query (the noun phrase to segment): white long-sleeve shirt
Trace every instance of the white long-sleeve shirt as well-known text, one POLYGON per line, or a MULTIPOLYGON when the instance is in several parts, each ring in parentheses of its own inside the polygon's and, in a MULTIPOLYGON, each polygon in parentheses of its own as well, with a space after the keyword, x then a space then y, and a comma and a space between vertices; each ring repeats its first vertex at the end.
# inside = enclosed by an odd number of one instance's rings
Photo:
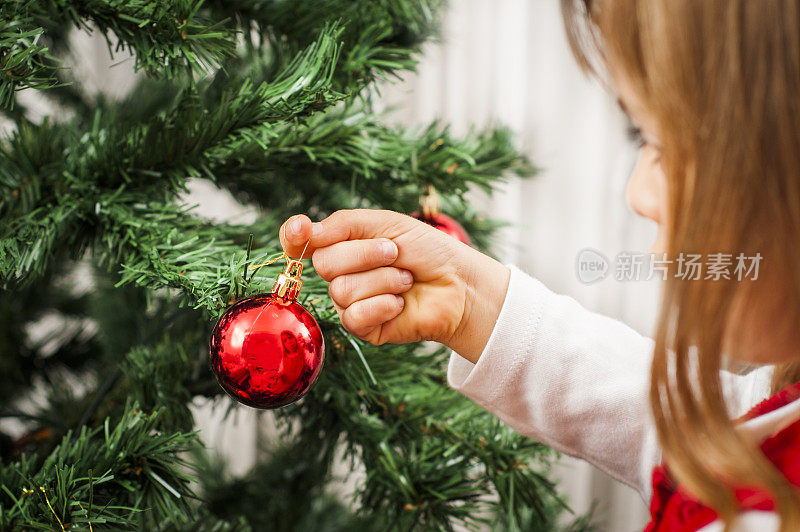
MULTIPOLYGON (((587 460, 616 479, 635 488, 647 502, 651 497, 651 469, 663 460, 649 408, 649 372, 654 342, 621 322, 589 311, 570 297, 556 294, 513 264, 507 264, 510 274, 508 289, 499 315, 489 339, 475 365, 452 350, 447 372, 448 384, 497 416, 517 432, 542 442, 565 454, 587 460)), ((764 366, 744 375, 721 372, 731 413, 736 418, 769 395, 772 366, 764 366)), ((749 431, 760 441, 800 417, 800 400, 775 411, 780 414, 766 419, 756 418, 740 425, 740 430, 749 431)), ((772 513, 748 512, 739 520, 736 530, 777 531, 777 521, 772 513), (774 526, 765 525, 764 519, 770 519, 774 526), (756 523, 747 523, 751 519, 761 519, 756 523)), ((702 530, 716 530, 717 522, 702 530)))

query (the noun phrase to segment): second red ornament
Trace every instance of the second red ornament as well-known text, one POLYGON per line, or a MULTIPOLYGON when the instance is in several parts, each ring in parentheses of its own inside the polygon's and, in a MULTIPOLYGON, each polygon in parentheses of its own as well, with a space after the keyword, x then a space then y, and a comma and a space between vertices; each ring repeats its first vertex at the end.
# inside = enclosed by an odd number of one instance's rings
POLYGON ((420 196, 420 206, 419 210, 412 213, 411 216, 430 225, 470 246, 471 241, 467 232, 458 222, 451 217, 441 212, 440 208, 438 195, 432 185, 426 185, 424 193, 420 196))

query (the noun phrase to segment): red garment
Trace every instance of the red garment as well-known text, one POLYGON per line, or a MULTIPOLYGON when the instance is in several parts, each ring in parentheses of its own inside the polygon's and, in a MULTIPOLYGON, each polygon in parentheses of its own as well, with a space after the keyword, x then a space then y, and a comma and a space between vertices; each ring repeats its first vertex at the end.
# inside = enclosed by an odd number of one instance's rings
MULTIPOLYGON (((679 486, 676 488, 666 466, 663 464, 654 468, 652 476, 652 496, 650 506, 651 522, 645 527, 644 532, 694 532, 718 519, 718 515, 714 510, 695 500, 679 486)), ((800 488, 800 419, 762 442, 760 448, 767 458, 782 472, 789 482, 800 488)), ((746 421, 765 414, 786 405, 800 397, 800 382, 784 389, 775 395, 761 402, 742 417, 740 421, 746 421)), ((774 502, 768 493, 759 489, 741 487, 735 489, 734 493, 742 510, 775 510, 774 502)))

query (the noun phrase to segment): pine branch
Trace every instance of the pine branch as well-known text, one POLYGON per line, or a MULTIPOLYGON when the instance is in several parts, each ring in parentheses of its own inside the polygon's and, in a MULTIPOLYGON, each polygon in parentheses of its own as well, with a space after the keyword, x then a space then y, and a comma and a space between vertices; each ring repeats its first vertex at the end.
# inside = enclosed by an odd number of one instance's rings
POLYGON ((357 456, 366 466, 368 476, 359 493, 359 506, 371 513, 394 516, 396 528, 405 529, 421 526, 450 529, 455 521, 471 527, 488 518, 485 509, 492 507, 501 513, 509 512, 518 518, 531 506, 552 515, 553 505, 558 503, 553 484, 543 476, 548 467, 545 459, 551 452, 544 446, 514 433, 495 418, 444 385, 441 374, 442 365, 450 350, 442 348, 432 352, 421 345, 361 346, 379 383, 371 386, 344 333, 327 331, 328 358, 321 378, 303 402, 280 411, 279 416, 301 423, 299 438, 312 448, 334 447, 342 437, 351 456, 357 456), (499 500, 489 497, 494 491, 500 495, 499 500))
POLYGON ((422 44, 436 34, 435 19, 445 3, 441 0, 324 0, 312 2, 294 2, 285 0, 227 1, 218 0, 207 3, 216 17, 227 17, 236 21, 240 28, 248 30, 255 26, 278 52, 291 54, 295 46, 304 46, 310 35, 324 24, 339 20, 345 21, 345 31, 342 36, 343 44, 342 64, 337 73, 337 87, 364 86, 379 79, 398 77, 401 71, 415 69, 417 62, 414 56, 419 52, 422 44))
POLYGON ((196 444, 195 435, 180 433, 160 433, 155 430, 159 417, 158 411, 146 416, 135 404, 129 404, 117 422, 113 424, 107 419, 104 425, 91 430, 84 428, 79 433, 66 435, 59 446, 42 461, 24 456, 18 461, 0 466, 0 529, 9 529, 18 527, 33 530, 51 530, 72 525, 88 530, 89 522, 96 527, 131 528, 173 522, 193 513, 187 501, 194 496, 189 488, 190 466, 180 454, 196 444))
MULTIPOLYGON (((225 25, 225 21, 212 22, 201 12, 202 0, 173 0, 168 2, 148 0, 83 0, 79 2, 64 0, 35 0, 20 2, 6 0, 0 3, 0 20, 36 21, 27 31, 40 35, 45 27, 72 25, 90 32, 96 28, 106 37, 110 51, 128 51, 135 55, 135 70, 143 69, 150 75, 161 77, 174 77, 184 75, 189 70, 200 75, 218 67, 225 58, 234 55, 235 33, 225 25), (109 33, 116 35, 117 43, 112 43, 109 33)), ((49 84, 37 81, 37 68, 21 75, 25 86, 41 88, 49 84)), ((46 70, 45 61, 37 61, 38 71, 46 70)), ((53 73, 44 77, 48 82, 54 79, 53 73)))
POLYGON ((0 291, 0 322, 4 323, 0 331, 0 405, 7 405, 0 412, 5 412, 11 407, 13 399, 20 397, 24 390, 32 386, 34 380, 42 373, 58 367, 68 366, 81 369, 84 363, 91 358, 88 354, 97 347, 96 337, 90 334, 81 326, 61 328, 58 340, 54 345, 52 337, 32 339, 26 330, 29 323, 35 322, 49 313, 58 312, 64 319, 79 322, 87 317, 87 301, 85 297, 73 295, 53 279, 64 274, 64 268, 55 268, 51 275, 45 276, 40 283, 33 284, 13 293, 0 291))
POLYGON ((284 126, 278 135, 259 138, 265 149, 254 143, 220 146, 209 153, 209 170, 219 185, 228 188, 241 197, 271 209, 280 209, 287 200, 301 196, 304 205, 313 205, 321 212, 329 212, 349 203, 355 193, 375 206, 409 212, 415 209, 424 184, 432 184, 444 195, 456 194, 461 199, 472 183, 489 192, 497 184, 513 174, 524 176, 532 175, 536 169, 514 147, 510 131, 505 128, 494 128, 482 133, 471 132, 463 139, 454 138, 447 128, 435 122, 420 131, 407 132, 381 124, 376 116, 357 106, 349 106, 314 115, 300 125, 284 126))
POLYGON ((38 44, 43 32, 42 28, 34 26, 29 18, 21 18, 17 19, 2 17, 0 21, 0 107, 12 108, 14 95, 16 91, 27 88, 40 89, 57 86, 59 82, 50 65, 52 58, 49 54, 47 47, 38 44))
POLYGON ((197 0, 174 0, 170 2, 106 0, 91 0, 78 3, 63 0, 0 3, 0 17, 5 20, 27 21, 26 31, 9 34, 5 47, 0 40, 0 51, 7 48, 13 59, 6 62, 9 69, 24 59, 29 68, 9 71, 10 77, 0 81, 0 103, 11 105, 14 90, 26 87, 41 88, 58 86, 59 78, 46 48, 29 44, 27 39, 43 34, 44 29, 70 24, 90 32, 96 27, 106 38, 110 52, 130 52, 134 58, 134 67, 156 77, 175 78, 191 71, 200 76, 221 66, 224 60, 234 57, 234 32, 227 24, 228 17, 236 20, 241 30, 246 32, 255 23, 270 40, 276 58, 293 57, 299 50, 313 42, 313 37, 341 19, 349 21, 341 34, 344 50, 341 63, 334 74, 336 90, 349 91, 358 86, 355 92, 377 79, 399 76, 399 72, 414 69, 421 44, 434 33, 434 18, 443 3, 439 0, 406 0, 402 2, 376 2, 369 0, 357 2, 328 1, 308 4, 276 1, 246 2, 209 2, 210 10, 197 0), (112 32, 118 41, 109 39, 112 32))
POLYGON ((215 395, 221 392, 209 368, 205 352, 199 356, 195 348, 205 340, 207 328, 200 326, 197 334, 184 338, 167 332, 170 327, 165 327, 162 340, 154 347, 136 347, 128 353, 121 366, 124 379, 114 392, 117 398, 128 397, 140 404, 145 411, 159 410, 159 429, 186 432, 191 431, 194 421, 189 405, 194 395, 191 390, 204 382, 215 395))
MULTIPOLYGON (((74 160, 70 170, 86 173, 86 168, 106 187, 125 182, 151 182, 155 180, 173 182, 176 188, 188 176, 202 176, 204 154, 218 146, 251 138, 253 130, 268 131, 283 123, 333 104, 345 95, 330 90, 331 77, 338 53, 336 42, 337 27, 330 27, 321 33, 318 40, 299 53, 274 80, 255 87, 247 80, 239 80, 214 101, 206 101, 193 91, 187 91, 171 112, 140 124, 123 124, 108 129, 96 128, 89 132, 93 150, 82 150, 86 157, 74 160)), ((113 118, 113 111, 109 117, 96 117, 96 123, 109 123, 113 118)))
POLYGON ((0 201, 0 213, 7 215, 11 207, 23 201, 20 211, 31 211, 44 190, 55 195, 55 187, 69 185, 87 188, 87 182, 113 188, 124 182, 151 182, 155 179, 183 180, 187 175, 199 175, 198 167, 202 167, 202 154, 219 144, 240 141, 251 136, 251 129, 261 127, 262 136, 275 125, 326 108, 345 96, 330 89, 332 72, 337 59, 336 28, 332 26, 320 34, 319 39, 296 56, 274 80, 255 87, 246 79, 238 79, 211 101, 205 101, 193 90, 183 91, 169 110, 143 121, 115 121, 119 114, 115 108, 99 110, 86 132, 67 125, 52 125, 46 121, 38 126, 23 122, 0 151, 0 186, 4 194, 0 201))
POLYGON ((287 442, 269 451, 270 459, 255 465, 252 470, 241 476, 231 476, 224 460, 199 452, 195 458, 200 467, 200 482, 202 486, 204 505, 212 515, 229 520, 239 519, 245 521, 255 530, 268 530, 272 532, 293 532, 307 530, 317 530, 359 532, 382 532, 387 530, 381 517, 357 517, 332 494, 325 493, 324 486, 330 475, 330 464, 325 457, 320 457, 317 449, 300 443, 287 442))
POLYGON ((202 175, 207 152, 221 146, 251 141, 256 128, 262 136, 279 124, 332 104, 343 95, 327 89, 338 49, 335 43, 336 27, 322 33, 319 40, 301 53, 274 82, 261 84, 256 90, 246 81, 212 105, 204 103, 193 93, 186 94, 169 114, 150 118, 148 122, 133 125, 113 121, 113 114, 105 116, 99 111, 86 133, 45 122, 38 126, 24 124, 0 153, 0 214, 7 224, 0 231, 0 276, 4 284, 24 279, 30 274, 39 274, 47 268, 50 258, 62 248, 80 254, 87 242, 102 227, 95 224, 97 212, 128 186, 134 186, 146 197, 146 185, 158 186, 159 195, 167 197, 182 187, 188 177, 202 175))
POLYGON ((122 270, 118 286, 131 283, 154 290, 163 288, 176 289, 180 306, 187 305, 217 314, 235 298, 266 289, 266 281, 258 277, 243 287, 246 268, 245 242, 249 233, 260 235, 258 241, 252 252, 250 263, 264 262, 270 254, 275 256, 281 247, 273 235, 276 220, 267 218, 250 227, 212 225, 188 215, 186 211, 172 206, 127 204, 119 203, 106 209, 102 217, 108 235, 112 235, 107 248, 95 248, 100 261, 111 266, 120 265, 122 270))
MULTIPOLYGON (((488 187, 491 179, 501 179, 503 169, 513 164, 512 169, 522 173, 528 168, 512 149, 503 133, 494 132, 488 138, 474 137, 458 143, 449 138, 446 133, 431 126, 419 139, 403 137, 399 133, 371 124, 331 120, 330 127, 312 121, 307 128, 291 130, 275 137, 277 144, 269 151, 275 154, 271 160, 260 150, 252 148, 258 142, 243 142, 238 136, 205 152, 206 169, 211 175, 238 178, 231 186, 234 190, 245 191, 267 203, 285 200, 287 194, 276 194, 272 184, 282 179, 291 184, 289 176, 303 173, 313 179, 315 172, 320 182, 325 178, 320 174, 327 170, 327 179, 343 188, 351 186, 354 176, 363 176, 358 188, 371 202, 401 209, 411 207, 423 182, 441 183, 446 192, 462 193, 470 182, 488 187), (269 182, 256 176, 255 170, 264 166, 282 174, 268 177, 269 182), (466 156, 467 149, 476 154, 477 158, 466 156), (232 155, 239 149, 239 158, 232 155), (404 187, 406 194, 398 194, 404 187)), ((119 223, 117 235, 137 234, 149 218, 147 210, 104 218, 119 204, 132 204, 143 199, 120 189, 92 198, 90 188, 84 193, 60 196, 58 203, 39 208, 11 224, 12 237, 0 240, 0 265, 13 265, 17 270, 3 270, 5 279, 23 278, 26 272, 46 267, 49 256, 62 246, 81 251, 87 244, 88 236, 100 229, 112 234, 119 223)), ((169 207, 153 213, 152 232, 141 230, 149 238, 141 238, 140 242, 161 241, 170 247, 180 244, 164 238, 162 223, 177 227, 175 210, 169 207)), ((93 164, 74 162, 75 169, 105 176, 105 185, 112 185, 110 171, 118 165, 92 153, 93 164), (108 174, 100 171, 107 164, 108 174)), ((204 258, 224 265, 233 251, 229 245, 204 258)), ((146 261, 133 270, 152 277, 164 269, 146 261)), ((196 293, 197 288, 192 281, 172 279, 167 285, 196 293)), ((218 270, 202 281, 210 283, 221 274, 218 270)), ((168 142, 148 141, 158 149, 168 142)), ((211 239, 216 230, 211 228, 203 238, 211 239)), ((178 181, 181 173, 173 170, 173 180, 178 181)), ((197 273, 188 265, 189 278, 197 273)), ((131 147, 120 151, 124 153, 137 151, 131 147)), ((207 308, 213 307, 207 300, 203 305, 207 308)), ((145 177, 154 170, 139 173, 145 177)), ((110 245, 109 252, 120 248, 110 245)))

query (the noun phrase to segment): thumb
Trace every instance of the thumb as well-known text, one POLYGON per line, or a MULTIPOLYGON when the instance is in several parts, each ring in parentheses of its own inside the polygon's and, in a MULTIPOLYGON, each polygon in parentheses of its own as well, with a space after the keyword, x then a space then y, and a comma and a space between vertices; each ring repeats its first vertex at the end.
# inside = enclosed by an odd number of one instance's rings
POLYGON ((279 231, 279 240, 284 251, 288 256, 299 259, 302 252, 304 258, 310 258, 314 251, 314 249, 309 242, 312 230, 312 223, 309 217, 303 214, 299 214, 291 217, 284 222, 279 231), (309 244, 306 248, 307 243, 309 244))
MULTIPOLYGON (((392 238, 402 235, 415 225, 427 226, 428 225, 408 215, 395 211, 383 209, 345 209, 336 211, 321 221, 313 224, 311 229, 309 249, 325 247, 341 241, 347 240, 381 238, 392 238)), ((307 251, 306 256, 310 256, 307 251)))

